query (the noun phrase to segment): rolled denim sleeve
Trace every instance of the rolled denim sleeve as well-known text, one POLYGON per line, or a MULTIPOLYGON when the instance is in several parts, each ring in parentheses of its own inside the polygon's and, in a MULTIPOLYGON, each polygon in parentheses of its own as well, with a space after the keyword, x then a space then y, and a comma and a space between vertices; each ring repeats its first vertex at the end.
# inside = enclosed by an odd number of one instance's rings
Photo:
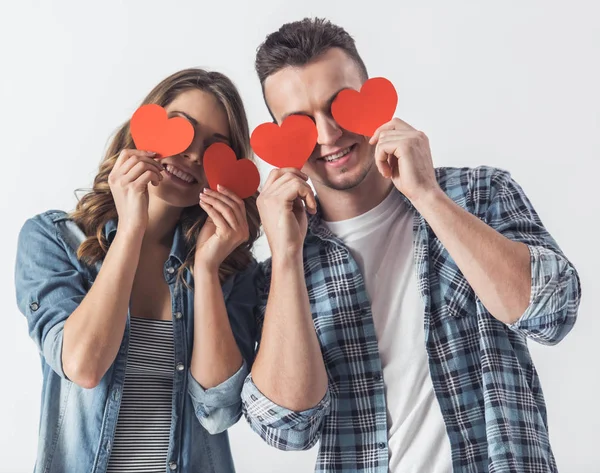
POLYGON ((33 339, 43 359, 61 378, 68 379, 63 370, 62 359, 63 331, 65 322, 79 305, 87 293, 84 278, 73 262, 65 244, 59 237, 53 223, 47 215, 42 214, 26 221, 19 234, 15 270, 15 282, 17 305, 26 318, 30 337, 33 339))
POLYGON ((576 321, 581 295, 581 286, 579 277, 575 268, 562 252, 558 245, 543 225, 538 215, 523 190, 506 171, 496 170, 491 177, 491 202, 488 208, 486 218, 488 224, 509 239, 526 244, 530 253, 531 277, 530 301, 527 309, 518 320, 508 327, 542 344, 551 345, 557 344, 570 332, 576 321))
POLYGON ((244 381, 248 374, 248 369, 245 359, 239 370, 231 377, 215 387, 205 390, 192 375, 188 370, 188 391, 191 397, 195 412, 197 417, 203 426, 209 433, 214 434, 222 432, 236 423, 241 416, 242 412, 241 400, 240 395, 244 381))
POLYGON ((257 332, 256 323, 257 297, 256 280, 260 271, 257 263, 253 262, 247 269, 231 278, 223 286, 223 290, 227 312, 233 334, 243 359, 242 365, 237 372, 216 387, 204 389, 188 369, 188 391, 198 420, 209 433, 216 434, 224 431, 236 423, 240 418, 242 414, 241 391, 254 359, 257 332))
POLYGON ((249 375, 244 384, 242 395, 244 414, 253 430, 260 435, 265 442, 281 450, 289 451, 310 449, 319 440, 325 418, 330 410, 330 393, 328 389, 323 399, 313 408, 303 411, 293 411, 278 405, 271 401, 258 389, 249 375))

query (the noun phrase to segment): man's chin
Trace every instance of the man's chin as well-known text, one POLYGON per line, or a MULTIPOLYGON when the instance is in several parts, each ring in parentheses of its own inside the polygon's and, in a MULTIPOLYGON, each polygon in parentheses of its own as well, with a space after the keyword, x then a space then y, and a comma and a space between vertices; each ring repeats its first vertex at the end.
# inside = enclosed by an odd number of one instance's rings
POLYGON ((321 181, 323 185, 331 189, 339 191, 349 191, 357 187, 364 181, 368 174, 368 169, 360 171, 360 173, 344 172, 342 169, 342 173, 334 179, 325 179, 321 181))

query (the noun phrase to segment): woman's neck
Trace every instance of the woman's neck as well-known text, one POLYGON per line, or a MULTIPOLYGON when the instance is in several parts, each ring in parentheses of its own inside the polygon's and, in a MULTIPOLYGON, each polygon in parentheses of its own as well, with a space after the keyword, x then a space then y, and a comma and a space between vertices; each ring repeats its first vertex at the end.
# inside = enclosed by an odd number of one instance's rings
POLYGON ((149 218, 148 223, 144 237, 144 243, 150 246, 162 246, 171 247, 176 227, 183 209, 170 206, 163 202, 151 199, 148 208, 149 218))

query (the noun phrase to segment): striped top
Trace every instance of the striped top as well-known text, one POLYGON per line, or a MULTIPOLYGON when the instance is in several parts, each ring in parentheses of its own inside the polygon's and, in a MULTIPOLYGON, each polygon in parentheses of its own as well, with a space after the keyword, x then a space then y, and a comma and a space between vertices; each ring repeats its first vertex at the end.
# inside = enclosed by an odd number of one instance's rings
POLYGON ((165 473, 171 426, 174 365, 173 327, 170 320, 157 320, 132 317, 130 323, 130 339, 123 393, 113 445, 107 473, 143 472, 148 473, 165 473))

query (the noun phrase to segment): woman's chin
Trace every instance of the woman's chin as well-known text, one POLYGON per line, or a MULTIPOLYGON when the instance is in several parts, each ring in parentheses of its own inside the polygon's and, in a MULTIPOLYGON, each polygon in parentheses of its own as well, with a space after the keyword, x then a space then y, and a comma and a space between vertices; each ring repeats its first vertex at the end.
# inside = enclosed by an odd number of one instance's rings
POLYGON ((201 190, 200 188, 196 190, 185 193, 185 196, 183 193, 165 189, 154 188, 150 191, 151 197, 155 198, 161 201, 171 207, 184 208, 195 206, 199 206, 199 197, 201 190))

